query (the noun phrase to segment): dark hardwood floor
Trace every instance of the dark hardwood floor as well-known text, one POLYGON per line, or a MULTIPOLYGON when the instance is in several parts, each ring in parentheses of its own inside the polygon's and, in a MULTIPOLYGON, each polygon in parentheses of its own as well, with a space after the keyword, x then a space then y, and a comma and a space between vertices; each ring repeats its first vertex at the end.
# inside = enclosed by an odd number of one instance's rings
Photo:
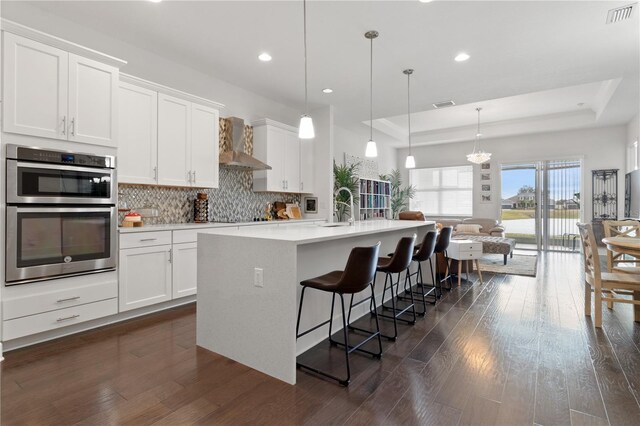
MULTIPOLYGON (((291 386, 195 346, 195 305, 184 307, 8 353, 1 367, 1 424, 5 425, 216 424, 378 424, 623 425, 640 423, 640 325, 633 322, 631 305, 615 305, 613 312, 604 308, 603 329, 596 330, 583 313, 584 293, 581 278, 580 255, 555 253, 540 255, 538 278, 485 274, 485 285, 466 283, 452 290, 414 326, 401 326, 398 342, 385 342, 385 353, 381 361, 354 354, 352 384, 348 389, 299 371, 297 386, 291 386)), ((306 361, 328 368, 342 367, 342 352, 323 343, 304 355, 306 361)))

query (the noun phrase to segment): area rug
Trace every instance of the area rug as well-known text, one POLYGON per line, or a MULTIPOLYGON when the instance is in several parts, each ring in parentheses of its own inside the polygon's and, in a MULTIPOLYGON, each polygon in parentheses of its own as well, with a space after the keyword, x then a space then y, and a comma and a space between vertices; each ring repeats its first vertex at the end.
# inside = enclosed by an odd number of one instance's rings
POLYGON ((535 277, 537 272, 537 255, 526 255, 514 254, 513 258, 508 259, 507 265, 503 264, 503 255, 493 255, 487 254, 482 257, 479 262, 481 271, 501 274, 518 275, 535 277))

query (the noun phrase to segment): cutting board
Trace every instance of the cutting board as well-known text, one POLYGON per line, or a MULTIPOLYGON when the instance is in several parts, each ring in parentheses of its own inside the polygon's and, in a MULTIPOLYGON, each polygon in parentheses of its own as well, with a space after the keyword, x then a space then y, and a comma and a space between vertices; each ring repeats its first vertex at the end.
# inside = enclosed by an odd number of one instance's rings
POLYGON ((287 215, 292 219, 301 219, 301 212, 300 207, 296 204, 287 204, 286 211, 287 215))

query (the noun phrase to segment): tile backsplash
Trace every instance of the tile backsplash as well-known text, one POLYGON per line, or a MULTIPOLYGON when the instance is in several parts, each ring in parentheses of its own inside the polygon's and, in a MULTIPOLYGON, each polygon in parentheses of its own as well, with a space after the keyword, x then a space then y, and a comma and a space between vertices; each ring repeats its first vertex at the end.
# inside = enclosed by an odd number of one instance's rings
POLYGON ((208 194, 209 202, 209 221, 250 221, 257 216, 263 217, 267 202, 281 201, 291 203, 301 203, 299 194, 277 193, 256 193, 252 192, 253 176, 251 171, 223 168, 219 169, 219 188, 215 189, 172 187, 163 187, 127 184, 118 184, 119 208, 133 208, 154 207, 159 209, 159 217, 144 219, 148 224, 159 224, 193 222, 193 202, 198 192, 204 192, 208 194))

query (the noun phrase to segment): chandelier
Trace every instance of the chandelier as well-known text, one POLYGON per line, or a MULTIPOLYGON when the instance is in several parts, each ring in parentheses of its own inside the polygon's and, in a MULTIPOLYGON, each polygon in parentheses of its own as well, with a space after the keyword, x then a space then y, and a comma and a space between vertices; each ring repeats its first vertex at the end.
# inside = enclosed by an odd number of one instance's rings
POLYGON ((477 129, 476 137, 475 138, 473 152, 467 155, 467 160, 475 164, 481 164, 486 162, 490 160, 492 154, 487 152, 482 151, 479 147, 481 134, 480 131, 480 112, 482 108, 475 108, 478 114, 477 129))

